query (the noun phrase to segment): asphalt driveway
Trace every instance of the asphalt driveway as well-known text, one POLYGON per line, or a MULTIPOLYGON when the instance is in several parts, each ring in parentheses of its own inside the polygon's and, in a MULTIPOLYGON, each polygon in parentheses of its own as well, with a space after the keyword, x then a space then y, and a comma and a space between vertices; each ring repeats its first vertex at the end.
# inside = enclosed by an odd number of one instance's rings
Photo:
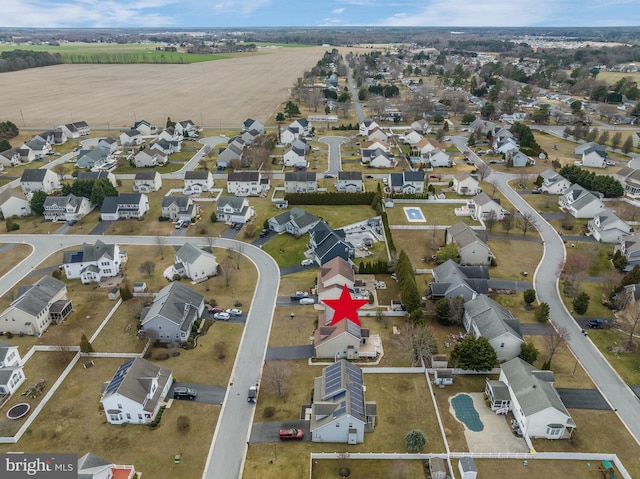
POLYGON ((600 410, 611 410, 610 406, 600 392, 594 389, 555 388, 566 408, 600 410))
POLYGON ((295 428, 304 430, 304 436, 303 441, 311 441, 310 426, 310 421, 298 420, 297 421, 275 422, 268 422, 254 423, 252 428, 249 443, 266 443, 281 442, 279 438, 279 430, 284 429, 295 428))
POLYGON ((173 392, 176 387, 188 387, 197 391, 197 395, 193 402, 198 402, 208 404, 222 404, 226 393, 226 387, 188 383, 174 382, 166 398, 173 398, 173 392))
POLYGON ((293 346, 268 348, 266 355, 266 360, 285 359, 289 360, 300 359, 307 359, 313 357, 314 351, 314 346, 311 344, 307 345, 293 346))

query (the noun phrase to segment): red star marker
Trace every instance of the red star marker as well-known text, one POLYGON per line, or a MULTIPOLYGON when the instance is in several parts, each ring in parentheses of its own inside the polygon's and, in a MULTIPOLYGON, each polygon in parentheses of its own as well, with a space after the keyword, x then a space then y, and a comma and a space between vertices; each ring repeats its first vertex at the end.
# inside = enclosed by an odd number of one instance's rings
POLYGON ((346 318, 359 326, 361 325, 357 312, 360 307, 368 303, 368 300, 353 300, 345 283, 339 299, 331 300, 322 300, 322 302, 334 310, 334 314, 330 325, 332 326, 346 318))

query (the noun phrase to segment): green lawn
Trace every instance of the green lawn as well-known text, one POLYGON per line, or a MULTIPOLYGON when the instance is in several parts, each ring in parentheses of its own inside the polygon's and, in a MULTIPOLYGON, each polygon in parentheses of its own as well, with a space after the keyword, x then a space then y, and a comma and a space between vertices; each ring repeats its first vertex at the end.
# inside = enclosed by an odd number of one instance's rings
POLYGON ((459 204, 409 203, 398 203, 392 208, 386 209, 387 214, 390 225, 394 225, 439 226, 449 226, 461 222, 473 226, 480 226, 480 223, 474 220, 469 216, 456 216, 454 212, 454 208, 464 206, 463 202, 459 204), (425 223, 409 222, 404 209, 406 207, 416 207, 420 208, 426 220, 425 223))
POLYGON ((276 236, 265 244, 263 249, 274 258, 280 267, 292 266, 300 263, 304 258, 304 253, 307 249, 308 235, 296 239, 288 234, 284 233, 276 236))

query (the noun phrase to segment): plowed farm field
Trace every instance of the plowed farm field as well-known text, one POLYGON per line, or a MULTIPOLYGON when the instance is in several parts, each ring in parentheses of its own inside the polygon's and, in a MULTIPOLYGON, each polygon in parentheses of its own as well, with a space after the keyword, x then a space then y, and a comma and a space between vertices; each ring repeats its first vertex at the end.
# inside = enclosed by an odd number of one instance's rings
POLYGON ((303 73, 314 66, 327 49, 320 47, 303 48, 274 48, 230 59, 190 64, 109 64, 59 65, 0 74, 0 104, 2 108, 2 121, 10 120, 21 128, 50 128, 62 124, 84 120, 94 129, 131 127, 136 120, 145 119, 153 125, 164 125, 168 116, 175 121, 190 120, 197 124, 213 127, 228 125, 239 126, 246 118, 253 118, 263 122, 270 118, 281 103, 287 99, 289 90, 303 73))

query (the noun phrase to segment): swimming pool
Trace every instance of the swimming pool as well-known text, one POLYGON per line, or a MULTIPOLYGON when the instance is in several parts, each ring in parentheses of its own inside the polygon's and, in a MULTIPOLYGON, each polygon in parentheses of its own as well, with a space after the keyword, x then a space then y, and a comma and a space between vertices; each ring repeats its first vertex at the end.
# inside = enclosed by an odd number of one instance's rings
POLYGON ((404 207, 403 209, 406 217, 409 222, 426 222, 424 215, 419 207, 404 207))
POLYGON ((477 411, 474 406, 473 400, 468 394, 459 394, 451 399, 451 404, 455 411, 456 418, 465 425, 470 431, 479 432, 483 430, 484 426, 477 411))

